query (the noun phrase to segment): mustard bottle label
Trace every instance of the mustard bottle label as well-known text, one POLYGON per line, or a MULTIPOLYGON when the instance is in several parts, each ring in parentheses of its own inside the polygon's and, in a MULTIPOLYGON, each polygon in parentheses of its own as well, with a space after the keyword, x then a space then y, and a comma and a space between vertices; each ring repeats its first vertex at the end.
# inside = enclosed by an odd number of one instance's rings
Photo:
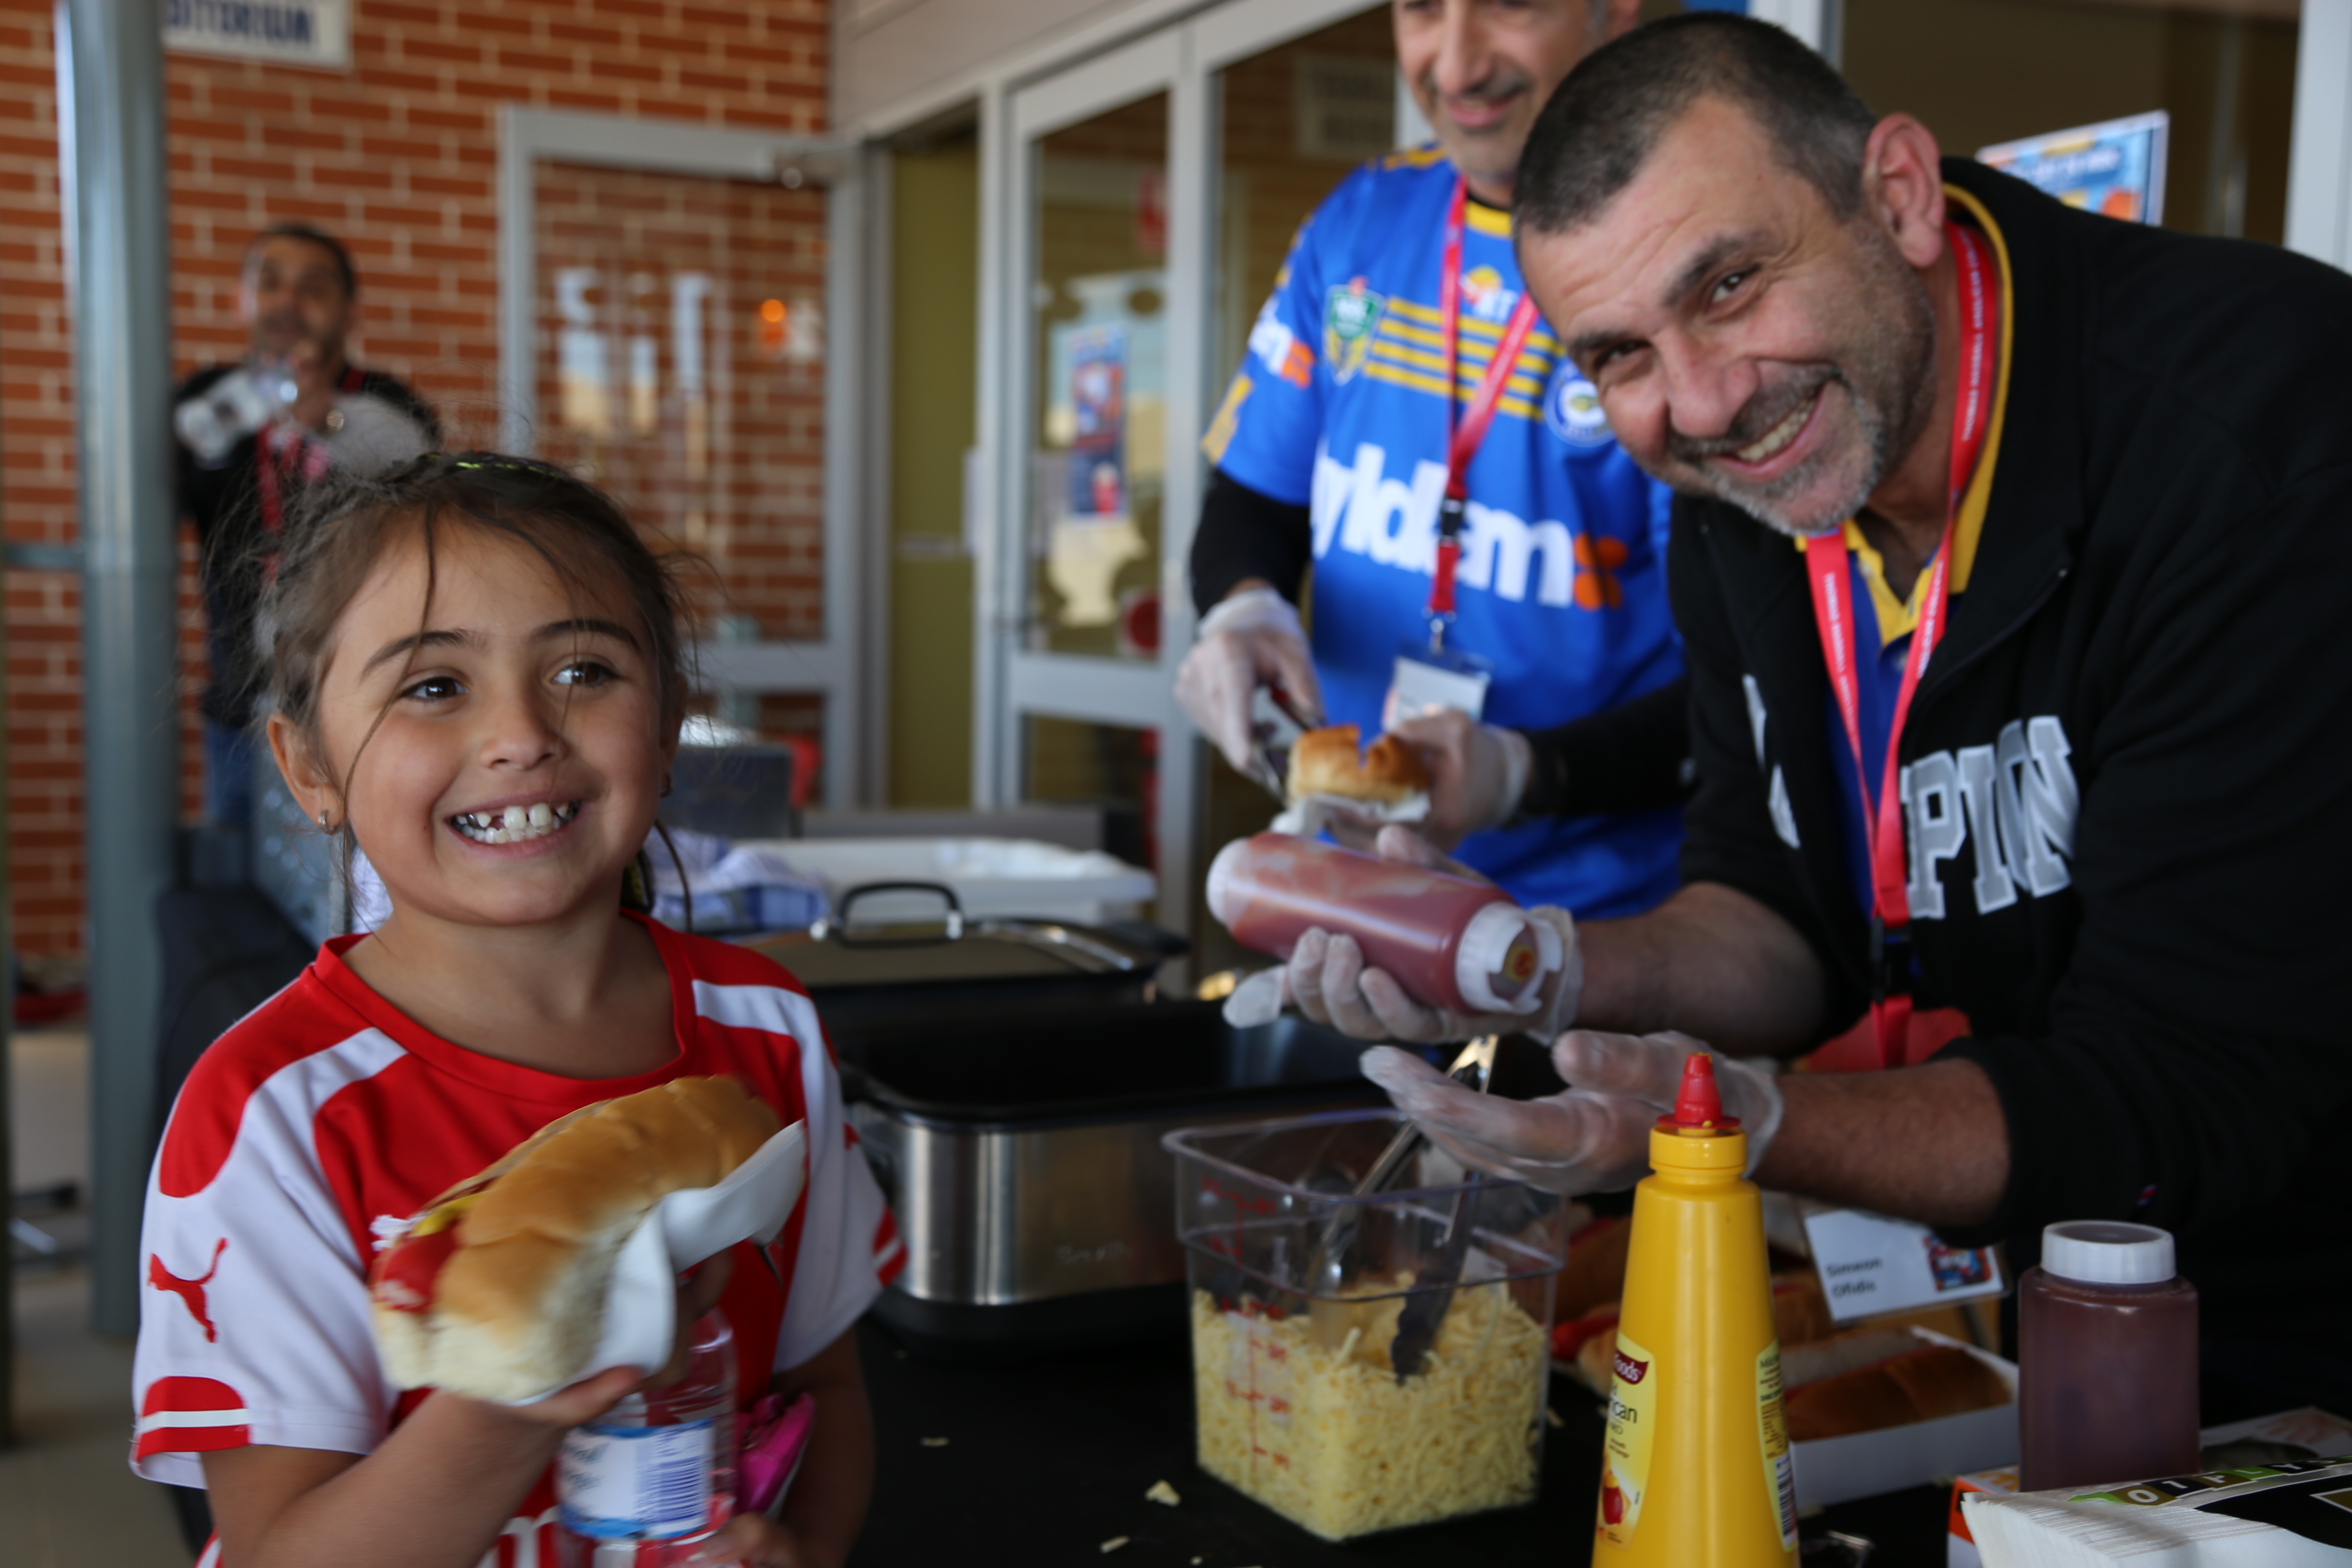
POLYGON ((1793 1551, 1798 1534, 1793 1459, 1784 1409, 1780 1359, 1777 1340, 1759 1353, 1755 1363, 1759 1436, 1767 1494, 1771 1498, 1780 1533, 1782 1551, 1793 1551))
POLYGON ((1611 1403, 1605 1443, 1597 1534, 1621 1548, 1631 1546, 1646 1490, 1654 1432, 1658 1373, 1655 1357, 1620 1331, 1615 1343, 1611 1403))

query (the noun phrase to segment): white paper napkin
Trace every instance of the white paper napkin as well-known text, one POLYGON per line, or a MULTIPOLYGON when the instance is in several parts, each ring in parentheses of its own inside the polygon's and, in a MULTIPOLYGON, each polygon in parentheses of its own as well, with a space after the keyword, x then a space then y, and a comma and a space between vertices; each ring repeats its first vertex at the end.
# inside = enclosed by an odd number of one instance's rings
MULTIPOLYGON (((662 1198, 623 1245, 606 1288, 603 1332, 593 1352, 580 1369, 579 1377, 621 1364, 656 1370, 667 1363, 675 1342, 677 1275, 746 1238, 766 1247, 782 1232, 803 1190, 807 1166, 805 1123, 796 1122, 773 1136, 717 1186, 676 1191, 662 1198)), ((551 1388, 521 1404, 536 1403, 556 1391, 551 1388)))
POLYGON ((1332 795, 1316 794, 1295 802, 1275 818, 1271 830, 1309 838, 1319 836, 1334 820, 1373 829, 1390 823, 1412 824, 1426 818, 1432 807, 1429 795, 1423 790, 1392 804, 1386 805, 1332 795))

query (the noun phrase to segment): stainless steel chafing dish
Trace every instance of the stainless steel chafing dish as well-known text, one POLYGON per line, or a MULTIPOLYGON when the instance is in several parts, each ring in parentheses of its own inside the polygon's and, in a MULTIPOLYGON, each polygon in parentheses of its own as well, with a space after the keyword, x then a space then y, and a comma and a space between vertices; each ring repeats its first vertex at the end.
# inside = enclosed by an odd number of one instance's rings
POLYGON ((841 1052, 852 1118, 896 1211, 909 1261, 877 1310, 905 1340, 933 1354, 991 1356, 1181 1330, 1184 1258, 1171 1228, 1172 1164, 1159 1139, 1178 1127, 1384 1101, 1356 1069, 1362 1045, 1290 1017, 1248 1031, 1230 1029, 1213 1003, 1171 1002, 1140 1005, 1103 1005, 1025 1018, 865 1032, 841 1052))

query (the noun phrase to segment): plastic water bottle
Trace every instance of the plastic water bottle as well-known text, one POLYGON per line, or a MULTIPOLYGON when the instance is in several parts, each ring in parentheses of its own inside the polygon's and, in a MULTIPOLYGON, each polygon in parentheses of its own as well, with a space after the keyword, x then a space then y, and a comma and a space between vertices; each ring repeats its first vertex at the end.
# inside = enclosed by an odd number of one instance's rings
POLYGON ((181 439, 206 467, 220 464, 238 441, 257 432, 279 417, 294 403, 298 389, 283 369, 273 364, 257 363, 238 367, 213 383, 203 394, 179 404, 174 411, 174 426, 181 439))
POLYGON ((723 1314, 715 1309, 695 1322, 684 1375, 671 1385, 629 1395, 594 1422, 574 1428, 564 1440, 557 1465, 562 1568, 663 1568, 687 1561, 699 1542, 721 1527, 735 1510, 737 1358, 732 1332, 723 1314))

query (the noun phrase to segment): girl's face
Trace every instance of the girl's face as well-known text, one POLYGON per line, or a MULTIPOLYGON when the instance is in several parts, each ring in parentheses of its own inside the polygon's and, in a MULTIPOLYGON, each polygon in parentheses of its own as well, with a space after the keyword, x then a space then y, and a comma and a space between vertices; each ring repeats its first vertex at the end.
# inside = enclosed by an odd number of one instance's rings
POLYGON ((436 530, 432 601, 425 608, 426 561, 421 529, 390 549, 341 617, 318 700, 328 790, 349 779, 347 800, 330 793, 319 808, 343 815, 387 888, 398 919, 514 927, 559 921, 590 908, 616 908, 619 877, 649 832, 676 742, 639 617, 614 585, 570 591, 528 545, 460 523, 436 530))

